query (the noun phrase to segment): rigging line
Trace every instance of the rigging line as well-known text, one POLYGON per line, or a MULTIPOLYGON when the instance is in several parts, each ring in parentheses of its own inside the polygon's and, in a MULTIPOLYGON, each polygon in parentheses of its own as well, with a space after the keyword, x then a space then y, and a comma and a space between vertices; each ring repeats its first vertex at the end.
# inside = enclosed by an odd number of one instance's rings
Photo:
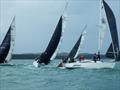
POLYGON ((87 23, 82 30, 81 34, 82 32, 82 35, 84 31, 87 27, 87 23))
POLYGON ((68 0, 66 3, 65 7, 62 14, 63 15, 68 6, 70 0, 68 0))

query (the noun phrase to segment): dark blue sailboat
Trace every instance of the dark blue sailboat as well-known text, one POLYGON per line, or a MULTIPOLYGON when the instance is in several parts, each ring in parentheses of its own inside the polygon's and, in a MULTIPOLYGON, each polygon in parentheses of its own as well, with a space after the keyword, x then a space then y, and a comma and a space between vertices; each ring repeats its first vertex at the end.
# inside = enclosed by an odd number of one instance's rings
POLYGON ((119 47, 118 34, 117 30, 116 21, 114 14, 112 10, 107 3, 103 0, 103 3, 106 15, 109 27, 110 32, 112 40, 112 41, 110 45, 110 46, 107 51, 106 56, 109 56, 111 54, 113 58, 115 58, 116 61, 119 61, 120 60, 119 55, 119 47))
POLYGON ((14 21, 15 23, 15 18, 14 18, 9 28, 7 33, 6 33, 5 37, 0 46, 0 63, 4 63, 8 62, 11 58, 12 53, 14 44, 14 36, 13 35, 15 28, 14 21))
MULTIPOLYGON (((37 63, 36 64, 39 63, 37 64, 42 64, 43 63, 47 65, 49 62, 50 64, 50 60, 55 58, 52 57, 54 56, 55 57, 57 52, 55 51, 59 48, 60 40, 61 42, 62 32, 62 25, 63 21, 62 18, 64 17, 61 16, 55 30, 48 45, 46 49, 41 55, 36 58, 37 63)), ((35 63, 33 63, 34 64, 35 66, 35 63)))
POLYGON ((80 36, 74 46, 71 50, 67 57, 64 59, 63 60, 58 66, 59 67, 64 67, 63 63, 67 63, 69 61, 70 62, 74 62, 74 59, 76 59, 78 55, 80 50, 80 46, 83 40, 84 40, 84 36, 86 32, 85 30, 86 28, 86 26, 85 26, 81 34, 80 35, 80 36))
MULTIPOLYGON (((80 48, 81 42, 82 41, 83 41, 85 33, 87 32, 83 31, 80 35, 80 36, 74 46, 71 50, 67 57, 65 58, 63 62, 67 62, 69 58, 70 60, 71 63, 72 61, 73 60, 78 56, 80 48)), ((84 30, 86 28, 85 26, 84 30)))

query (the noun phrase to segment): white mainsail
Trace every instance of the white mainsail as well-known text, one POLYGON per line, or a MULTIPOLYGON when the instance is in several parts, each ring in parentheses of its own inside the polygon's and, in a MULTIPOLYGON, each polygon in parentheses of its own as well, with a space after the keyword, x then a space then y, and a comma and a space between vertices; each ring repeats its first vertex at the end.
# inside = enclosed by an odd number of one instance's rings
POLYGON ((98 46, 98 50, 99 52, 102 46, 103 42, 103 41, 107 27, 107 25, 106 20, 107 20, 105 16, 105 12, 102 0, 101 0, 100 5, 100 20, 99 25, 100 23, 99 35, 98 46))

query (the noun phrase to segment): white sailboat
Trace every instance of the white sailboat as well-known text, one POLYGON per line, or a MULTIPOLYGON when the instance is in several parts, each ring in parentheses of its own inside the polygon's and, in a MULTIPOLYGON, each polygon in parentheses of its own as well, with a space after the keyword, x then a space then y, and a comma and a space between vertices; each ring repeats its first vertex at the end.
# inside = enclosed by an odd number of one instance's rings
POLYGON ((65 68, 70 68, 68 69, 77 68, 88 68, 92 69, 90 68, 94 69, 107 68, 115 68, 120 69, 120 59, 118 58, 119 56, 119 48, 118 35, 117 30, 115 17, 111 9, 108 5, 104 0, 102 0, 101 6, 100 10, 101 8, 101 14, 100 21, 101 19, 100 25, 101 23, 101 29, 103 30, 100 30, 99 37, 99 41, 98 52, 100 52, 100 49, 102 45, 102 41, 104 37, 104 33, 106 28, 106 21, 108 24, 111 35, 112 40, 112 44, 109 46, 112 47, 112 51, 114 52, 112 52, 114 55, 114 59, 107 61, 103 61, 105 62, 99 61, 95 62, 91 60, 85 60, 81 62, 79 61, 71 63, 67 63, 65 64, 65 68), (103 16, 106 15, 106 18, 103 16))

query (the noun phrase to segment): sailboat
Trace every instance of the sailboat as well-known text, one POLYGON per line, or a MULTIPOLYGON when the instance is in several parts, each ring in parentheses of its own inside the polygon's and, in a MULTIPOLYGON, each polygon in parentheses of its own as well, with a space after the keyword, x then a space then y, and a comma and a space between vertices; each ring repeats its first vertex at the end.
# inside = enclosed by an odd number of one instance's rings
POLYGON ((69 0, 66 4, 64 9, 62 15, 61 15, 57 25, 53 34, 50 41, 49 42, 49 43, 45 51, 38 56, 33 63, 34 66, 36 67, 40 67, 40 66, 49 64, 51 60, 54 60, 60 47, 62 41, 62 37, 65 27, 65 23, 66 17, 64 13, 67 8, 69 2, 69 0))
MULTIPOLYGON (((112 53, 113 55, 113 60, 109 61, 103 61, 105 62, 99 61, 95 62, 91 60, 86 61, 88 62, 84 61, 86 62, 81 62, 69 63, 65 64, 65 67, 68 68, 90 68, 94 69, 109 68, 115 68, 120 69, 120 62, 119 55, 120 57, 119 52, 119 48, 118 35, 117 30, 115 17, 112 10, 107 3, 103 0, 102 0, 101 7, 102 5, 101 10, 102 8, 101 12, 103 9, 106 16, 106 20, 108 23, 109 28, 111 36, 112 42, 110 45, 110 47, 108 49, 107 53, 112 53)), ((105 18, 102 17, 101 19, 102 29, 104 29, 100 32, 99 45, 98 52, 100 52, 100 49, 102 44, 102 40, 104 36, 105 22, 105 18)), ((101 15, 103 15, 102 13, 101 15)))
POLYGON ((0 64, 8 63, 11 59, 14 46, 15 40, 15 35, 14 37, 15 29, 15 17, 14 17, 10 26, 6 34, 4 39, 3 40, 0 46, 0 64))
POLYGON ((63 68, 64 68, 64 64, 68 63, 69 62, 74 62, 74 61, 77 57, 79 53, 81 44, 83 43, 86 32, 85 30, 87 26, 85 26, 77 41, 74 46, 71 50, 67 57, 58 65, 58 67, 63 68))
POLYGON ((63 16, 61 16, 55 30, 49 43, 46 49, 42 54, 41 52, 41 55, 37 57, 35 61, 33 63, 34 66, 37 67, 41 66, 43 64, 48 65, 46 64, 50 63, 50 60, 53 60, 56 56, 58 49, 59 49, 62 37, 63 28, 62 30, 62 28, 63 24, 62 26, 63 20, 63 16))

